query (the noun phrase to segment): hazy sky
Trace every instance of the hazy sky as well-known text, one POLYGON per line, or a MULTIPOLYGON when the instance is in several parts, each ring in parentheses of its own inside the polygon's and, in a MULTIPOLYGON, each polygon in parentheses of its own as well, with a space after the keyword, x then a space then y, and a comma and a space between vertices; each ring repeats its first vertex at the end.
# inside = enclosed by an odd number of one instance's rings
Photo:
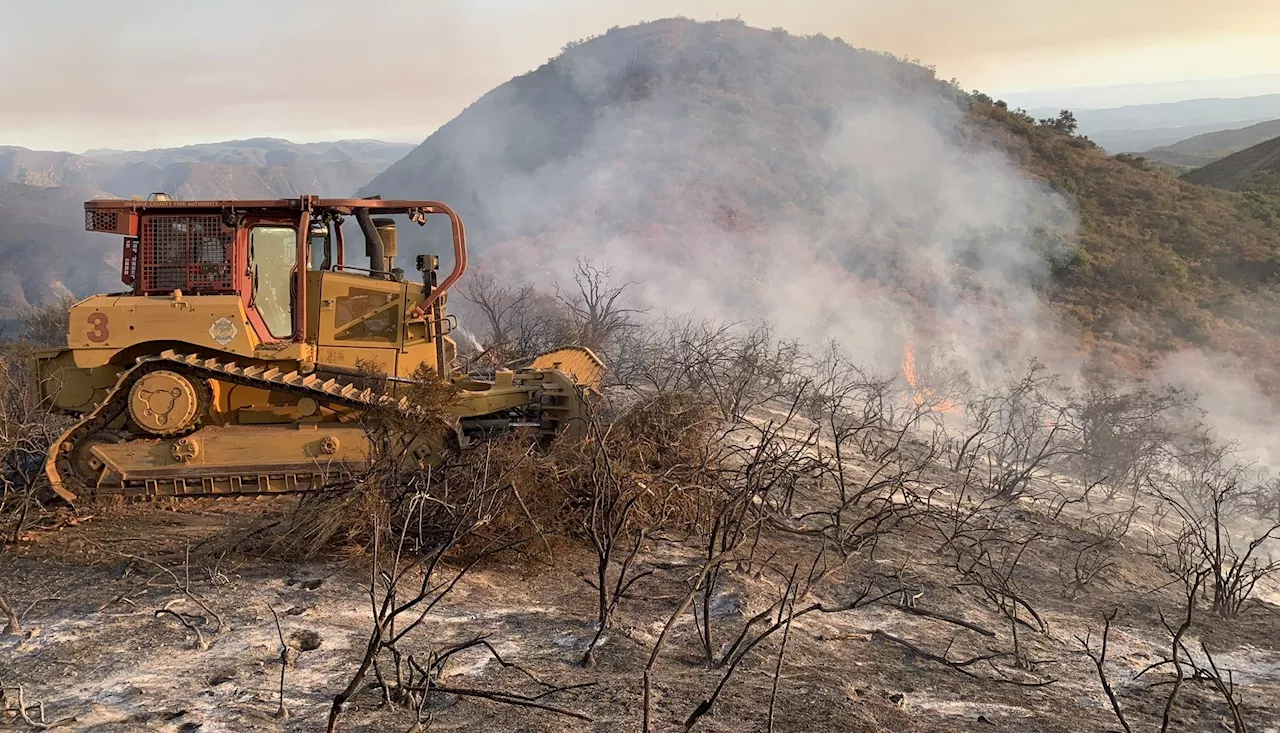
MULTIPOLYGON (((1004 93, 1052 89, 1280 73, 1280 3, 1276 0, 617 0, 221 0, 214 2, 55 0, 0 0, 0 144, 79 151, 96 147, 147 148, 242 137, 277 136, 301 141, 359 137, 418 141, 491 88, 548 60, 567 42, 617 26, 679 14, 702 20, 737 16, 752 26, 840 37, 856 46, 890 51, 936 65, 942 78, 957 77, 965 88, 1004 93)), ((1280 88, 1256 88, 1242 93, 1280 92, 1280 88)))

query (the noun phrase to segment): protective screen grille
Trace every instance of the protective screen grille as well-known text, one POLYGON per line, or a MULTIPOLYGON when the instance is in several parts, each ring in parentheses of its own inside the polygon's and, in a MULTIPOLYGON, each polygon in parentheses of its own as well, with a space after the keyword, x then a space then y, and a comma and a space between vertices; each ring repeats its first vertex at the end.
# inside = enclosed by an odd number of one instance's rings
POLYGON ((86 211, 85 214, 87 231, 103 231, 112 232, 117 230, 119 219, 118 213, 112 212, 86 211))
POLYGON ((142 223, 140 261, 142 294, 167 293, 179 288, 187 292, 217 293, 234 291, 231 262, 233 230, 224 226, 219 215, 178 215, 174 216, 145 216, 142 223))

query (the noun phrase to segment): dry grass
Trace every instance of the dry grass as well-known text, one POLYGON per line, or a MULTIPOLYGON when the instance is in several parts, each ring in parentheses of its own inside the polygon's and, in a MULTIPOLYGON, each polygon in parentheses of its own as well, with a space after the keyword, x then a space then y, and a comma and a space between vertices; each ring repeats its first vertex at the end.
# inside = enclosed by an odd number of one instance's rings
POLYGON ((346 490, 304 496, 284 521, 263 534, 261 550, 267 555, 280 558, 297 557, 308 559, 335 551, 342 551, 357 554, 372 546, 380 528, 386 528, 389 524, 391 509, 390 503, 380 487, 370 483, 358 483, 346 490))
POLYGON ((557 535, 578 540, 585 539, 600 501, 630 505, 627 521, 632 528, 650 533, 658 529, 678 533, 694 529, 705 516, 709 497, 708 486, 714 482, 717 454, 715 409, 706 399, 688 393, 671 391, 645 394, 613 409, 608 422, 601 418, 595 419, 584 441, 556 443, 548 453, 523 466, 519 479, 533 515, 549 517, 549 526, 557 535))
MULTIPOLYGON (((431 548, 460 523, 478 528, 470 540, 456 544, 456 552, 465 554, 468 546, 516 536, 529 555, 545 554, 557 540, 585 541, 596 498, 604 494, 621 501, 634 501, 629 521, 638 529, 690 530, 706 515, 707 485, 714 471, 716 421, 713 408, 706 400, 678 392, 659 392, 638 397, 609 410, 608 422, 597 416, 583 440, 561 439, 544 449, 533 434, 519 430, 483 441, 434 465, 407 465, 401 459, 403 444, 392 443, 364 473, 333 482, 332 490, 303 497, 285 518, 230 534, 241 548, 284 558, 310 558, 322 555, 368 556, 376 541, 387 543, 406 535, 414 547, 431 548), (404 518, 413 516, 414 527, 404 527, 404 518), (425 501, 426 511, 416 511, 425 501)), ((395 428, 443 439, 435 409, 442 393, 436 389, 413 401, 429 407, 411 426, 398 417, 395 428)), ((384 429, 390 424, 372 416, 369 421, 384 429)))
POLYGON ((49 447, 67 425, 67 418, 50 414, 44 405, 37 404, 32 388, 33 375, 29 363, 31 348, 21 344, 5 344, 0 350, 0 542, 17 541, 23 528, 41 519, 45 513, 40 494, 48 492, 44 474, 44 461, 49 447))

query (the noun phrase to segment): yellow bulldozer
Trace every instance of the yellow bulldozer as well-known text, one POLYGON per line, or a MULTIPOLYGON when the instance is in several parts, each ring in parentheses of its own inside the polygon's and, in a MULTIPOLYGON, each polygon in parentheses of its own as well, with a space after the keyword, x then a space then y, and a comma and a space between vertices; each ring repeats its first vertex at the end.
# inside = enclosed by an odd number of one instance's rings
MULTIPOLYGON (((372 407, 410 412, 416 408, 403 394, 427 376, 453 384, 459 397, 448 406, 456 445, 496 430, 530 427, 550 440, 580 425, 586 403, 597 394, 606 366, 590 349, 570 346, 538 356, 519 368, 498 369, 486 380, 460 373, 452 332, 458 321, 446 312, 447 293, 467 268, 464 223, 442 202, 367 199, 179 200, 154 193, 146 199, 86 201, 85 229, 124 236, 121 278, 128 291, 90 296, 70 307, 66 348, 39 352, 34 357, 36 397, 54 411, 78 417, 49 450, 45 468, 52 490, 69 503, 99 497, 262 495, 323 489, 335 471, 356 471, 373 461, 376 441, 363 417, 372 407), (409 281, 395 264, 398 216, 422 227, 431 216, 447 218, 452 234, 453 267, 440 282, 438 254, 417 256, 419 277, 409 281), (352 217, 363 235, 368 267, 347 265, 342 223, 352 217)), ((444 447, 433 443, 428 455, 414 454, 416 460, 436 461, 444 447)))

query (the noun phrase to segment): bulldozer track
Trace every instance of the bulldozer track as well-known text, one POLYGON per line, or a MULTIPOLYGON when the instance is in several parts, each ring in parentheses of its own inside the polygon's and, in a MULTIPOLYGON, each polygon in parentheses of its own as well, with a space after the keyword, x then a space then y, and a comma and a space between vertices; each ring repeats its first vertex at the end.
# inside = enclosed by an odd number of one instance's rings
MULTIPOLYGON (((77 475, 72 461, 73 451, 80 442, 106 429, 128 409, 128 393, 133 384, 147 373, 164 368, 198 380, 211 379, 232 384, 281 391, 316 399, 318 404, 362 410, 385 409, 407 418, 421 417, 424 412, 404 397, 397 398, 335 378, 259 365, 242 366, 234 362, 167 350, 155 355, 140 357, 122 374, 97 406, 66 431, 50 448, 48 474, 53 490, 69 503, 77 501, 76 489, 86 490, 91 498, 119 495, 130 497, 172 496, 198 496, 229 497, 295 493, 323 489, 327 474, 319 465, 314 471, 273 472, 251 475, 231 475, 215 472, 208 476, 127 481, 118 486, 90 486, 87 478, 77 475)), ((559 394, 554 385, 545 384, 545 392, 554 395, 559 394)), ((554 416, 544 428, 554 431, 554 416)))

